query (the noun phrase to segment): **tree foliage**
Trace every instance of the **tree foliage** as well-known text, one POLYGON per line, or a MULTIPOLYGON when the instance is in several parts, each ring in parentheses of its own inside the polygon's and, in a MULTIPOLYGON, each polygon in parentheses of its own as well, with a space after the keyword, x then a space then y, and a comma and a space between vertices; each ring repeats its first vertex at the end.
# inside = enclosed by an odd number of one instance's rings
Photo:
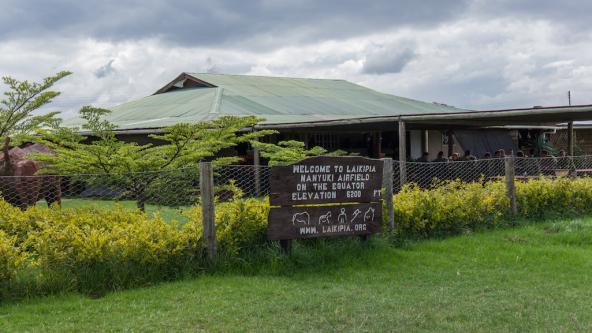
POLYGON ((270 130, 254 131, 245 131, 246 128, 252 128, 260 119, 253 117, 224 116, 213 120, 193 124, 181 123, 165 128, 162 134, 154 134, 149 137, 163 143, 158 145, 150 143, 140 144, 120 140, 115 133, 116 126, 105 118, 110 114, 109 110, 85 106, 80 111, 80 116, 85 122, 81 128, 89 133, 89 138, 77 133, 77 129, 61 129, 52 133, 45 142, 54 151, 53 155, 34 154, 33 158, 43 163, 44 167, 42 171, 47 174, 75 174, 88 173, 113 175, 110 180, 118 179, 119 186, 125 188, 138 202, 138 206, 143 209, 148 191, 161 191, 163 183, 160 179, 163 171, 171 171, 183 168, 189 169, 188 173, 196 174, 199 162, 203 160, 211 160, 216 166, 238 162, 239 156, 221 156, 226 150, 242 143, 246 143, 275 132, 270 130))
POLYGON ((109 110, 85 106, 80 111, 80 116, 85 122, 81 129, 88 131, 89 139, 82 135, 76 133, 76 129, 62 129, 50 136, 47 143, 56 153, 52 156, 37 156, 38 160, 44 162, 44 173, 64 173, 68 174, 85 173, 111 174, 122 173, 163 171, 196 165, 202 160, 211 159, 214 164, 228 164, 239 161, 238 156, 216 157, 219 152, 275 132, 270 130, 260 131, 244 131, 245 128, 250 128, 261 120, 255 117, 245 117, 225 116, 217 119, 194 124, 180 123, 163 129, 163 134, 154 134, 149 137, 162 142, 161 145, 136 143, 123 141, 116 137, 114 124, 106 120, 109 110))
POLYGON ((338 150, 331 152, 321 147, 317 146, 307 149, 305 143, 300 141, 291 140, 287 141, 280 141, 277 145, 275 144, 259 142, 252 142, 253 146, 259 150, 261 154, 261 156, 269 160, 269 166, 286 165, 300 161, 312 156, 340 156, 347 155, 347 152, 342 150, 338 150))
POLYGON ((2 78, 3 83, 8 86, 8 90, 4 92, 5 98, 0 101, 0 140, 4 143, 8 137, 15 145, 31 139, 31 137, 47 129, 54 129, 58 127, 60 123, 60 119, 56 117, 59 112, 53 112, 42 115, 37 115, 33 112, 49 103, 61 93, 49 90, 56 82, 72 73, 67 71, 62 71, 53 76, 47 77, 40 83, 25 81, 20 81, 8 76, 2 78))

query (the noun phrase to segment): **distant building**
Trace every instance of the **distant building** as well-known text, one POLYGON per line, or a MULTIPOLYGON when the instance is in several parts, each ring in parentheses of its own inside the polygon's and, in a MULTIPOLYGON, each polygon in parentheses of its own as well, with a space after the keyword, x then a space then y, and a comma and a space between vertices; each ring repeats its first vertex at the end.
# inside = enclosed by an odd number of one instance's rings
MULTIPOLYGON (((149 142, 148 134, 161 132, 164 127, 183 122, 193 123, 212 119, 224 115, 247 116, 253 115, 265 119, 256 128, 274 128, 280 133, 267 139, 273 142, 291 139, 304 141, 308 146, 321 146, 329 150, 341 149, 365 156, 414 159, 420 157, 423 151, 429 152, 430 159, 435 158, 439 150, 448 153, 469 150, 480 157, 485 151, 493 151, 500 148, 508 151, 518 149, 520 141, 518 128, 527 129, 531 126, 548 126, 572 120, 592 119, 592 106, 541 108, 479 111, 462 109, 438 103, 430 103, 382 93, 344 80, 295 78, 213 74, 183 73, 152 95, 113 107, 109 120, 118 126, 116 133, 122 139, 139 142, 149 142), (511 129, 508 125, 518 126, 511 129), (399 129, 405 129, 404 135, 399 129)), ((252 152, 249 147, 238 147, 238 153, 243 156, 246 162, 251 162, 252 152)), ((73 126, 79 124, 79 119, 70 119, 65 124, 73 126)))

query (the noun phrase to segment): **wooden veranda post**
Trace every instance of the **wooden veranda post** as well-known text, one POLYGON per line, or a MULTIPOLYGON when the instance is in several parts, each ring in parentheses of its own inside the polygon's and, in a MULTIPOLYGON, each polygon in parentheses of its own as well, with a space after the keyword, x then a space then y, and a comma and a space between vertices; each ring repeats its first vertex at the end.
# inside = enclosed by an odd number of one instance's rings
POLYGON ((568 156, 574 156, 574 132, 573 121, 569 121, 571 122, 568 122, 568 156))
POLYGON ((203 225, 202 230, 202 240, 206 248, 208 259, 212 262, 216 255, 216 235, 215 218, 214 195, 213 170, 211 162, 200 162, 200 185, 202 214, 202 221, 203 225))
POLYGON ((392 158, 384 158, 383 174, 384 199, 386 202, 387 213, 388 219, 388 225, 390 230, 393 231, 395 227, 394 220, 393 192, 393 162, 392 158))
POLYGON ((510 200, 510 212, 513 217, 517 216, 516 192, 515 189, 515 160, 513 155, 505 156, 505 169, 506 191, 507 195, 510 200))
POLYGON ((448 157, 451 157, 453 155, 454 151, 454 137, 453 132, 452 130, 448 130, 447 133, 448 149, 447 153, 448 157))
POLYGON ((405 122, 399 119, 398 123, 399 127, 398 133, 399 137, 399 157, 400 179, 400 185, 401 187, 406 184, 407 180, 406 167, 406 155, 407 157, 406 150, 406 126, 405 122))

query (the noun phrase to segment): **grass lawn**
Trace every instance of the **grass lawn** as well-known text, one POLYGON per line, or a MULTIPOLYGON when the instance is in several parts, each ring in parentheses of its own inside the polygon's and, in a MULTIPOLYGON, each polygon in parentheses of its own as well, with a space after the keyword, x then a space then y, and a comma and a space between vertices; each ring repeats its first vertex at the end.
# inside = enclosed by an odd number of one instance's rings
MULTIPOLYGON (((118 205, 125 209, 137 210, 136 201, 128 200, 123 200, 119 201, 111 200, 83 199, 70 199, 66 198, 62 200, 62 208, 76 208, 92 206, 100 208, 114 208, 118 205)), ((184 223, 188 221, 187 217, 183 215, 183 211, 189 207, 177 207, 179 208, 146 204, 146 213, 153 214, 157 212, 161 215, 163 219, 168 221, 175 220, 181 223, 184 223)), ((38 205, 45 205, 44 201, 38 203, 38 205)))
MULTIPOLYGON (((297 247, 289 265, 278 270, 270 263, 249 274, 228 273, 203 276, 190 280, 110 294, 102 298, 92 299, 78 295, 53 296, 0 305, 0 332, 29 331, 33 332, 174 331, 240 332, 279 331, 337 331, 373 332, 384 331, 417 332, 522 332, 527 331, 592 332, 592 218, 583 219, 523 226, 519 228, 484 232, 441 240, 418 242, 402 248, 392 248, 380 239, 373 239, 368 245, 354 242, 335 251, 327 251, 327 245, 312 250, 297 247)), ((270 262, 286 260, 279 257, 270 262)))

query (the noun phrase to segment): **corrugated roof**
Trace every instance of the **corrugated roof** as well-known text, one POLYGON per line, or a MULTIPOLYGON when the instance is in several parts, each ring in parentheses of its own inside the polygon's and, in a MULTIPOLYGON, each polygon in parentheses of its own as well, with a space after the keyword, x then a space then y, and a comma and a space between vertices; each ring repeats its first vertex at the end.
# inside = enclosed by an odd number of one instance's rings
MULTIPOLYGON (((424 102, 382 93, 344 80, 318 79, 191 73, 183 73, 178 80, 192 79, 206 84, 180 89, 168 89, 177 82, 172 82, 153 95, 113 107, 109 120, 116 124, 119 129, 136 129, 159 128, 182 122, 196 122, 212 119, 224 115, 234 115, 241 116, 254 115, 265 119, 264 124, 282 124, 375 117, 388 117, 404 115, 422 115, 467 112, 471 111, 438 104, 424 102)), ((73 119, 66 121, 66 125, 78 125, 79 121, 73 119)))

